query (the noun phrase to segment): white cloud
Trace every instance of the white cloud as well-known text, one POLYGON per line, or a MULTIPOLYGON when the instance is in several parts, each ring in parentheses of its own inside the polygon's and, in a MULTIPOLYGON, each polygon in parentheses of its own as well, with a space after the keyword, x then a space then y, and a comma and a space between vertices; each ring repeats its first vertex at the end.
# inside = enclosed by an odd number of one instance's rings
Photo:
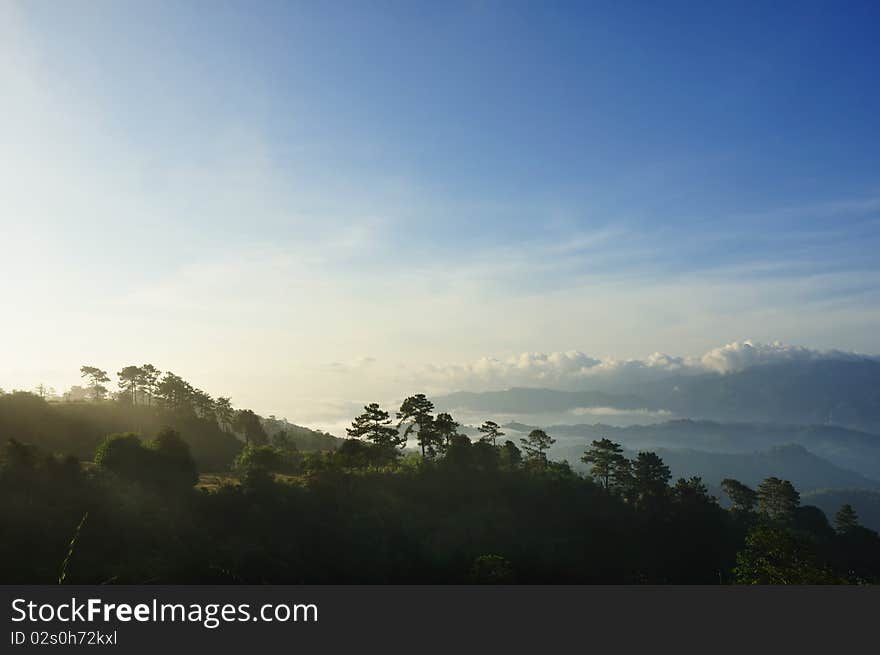
POLYGON ((565 389, 585 389, 604 386, 612 381, 615 387, 679 373, 686 374, 712 373, 729 374, 754 366, 791 361, 807 361, 823 359, 858 359, 866 356, 838 350, 824 351, 789 345, 780 342, 764 343, 745 340, 730 343, 710 350, 701 356, 674 356, 657 352, 641 359, 596 358, 579 351, 554 352, 548 353, 528 352, 503 358, 482 357, 468 364, 444 366, 428 366, 412 372, 412 378, 439 392, 458 390, 478 391, 514 387, 543 387, 565 389))
MULTIPOLYGON (((768 275, 802 262, 797 258, 746 261, 736 268, 670 272, 656 261, 662 253, 698 252, 707 236, 698 231, 681 251, 683 234, 658 240, 650 229, 620 223, 579 203, 549 208, 543 197, 477 198, 430 193, 431 184, 388 165, 351 173, 309 156, 323 144, 302 141, 303 156, 285 156, 259 120, 236 121, 224 113, 183 138, 115 137, 119 117, 108 88, 60 75, 49 43, 32 34, 14 6, 0 1, 0 97, 8 98, 0 128, 0 230, 7 246, 0 264, 6 306, 14 309, 14 319, 0 323, 0 341, 16 345, 4 354, 0 385, 28 387, 43 382, 62 388, 78 381, 78 367, 86 361, 113 370, 132 361, 150 361, 188 376, 213 393, 227 395, 262 412, 329 421, 348 399, 391 400, 405 393, 531 386, 584 389, 598 380, 639 380, 680 371, 733 371, 749 365, 819 352, 782 346, 734 342, 694 358, 655 353, 639 360, 625 357, 654 349, 698 352, 742 334, 856 348, 875 347, 880 309, 877 272, 768 275), (465 228, 452 239, 442 238, 447 224, 486 220, 498 226, 491 235, 473 239, 465 228), (503 227, 520 220, 534 231, 514 238, 503 227), (602 358, 569 349, 573 344, 602 354, 602 358), (874 296, 852 295, 863 288, 874 296)), ((153 94, 144 112, 176 115, 175 106, 195 92, 178 88, 165 99, 153 94)), ((878 203, 871 199, 843 209, 873 212, 878 203)), ((186 102, 188 115, 204 105, 186 102)), ((348 153, 349 144, 329 144, 348 153)))
POLYGON ((706 370, 721 373, 737 372, 753 366, 792 361, 809 361, 821 359, 852 359, 864 357, 856 353, 835 350, 823 351, 784 344, 778 341, 767 344, 747 340, 740 342, 735 342, 710 350, 700 358, 699 365, 706 370))

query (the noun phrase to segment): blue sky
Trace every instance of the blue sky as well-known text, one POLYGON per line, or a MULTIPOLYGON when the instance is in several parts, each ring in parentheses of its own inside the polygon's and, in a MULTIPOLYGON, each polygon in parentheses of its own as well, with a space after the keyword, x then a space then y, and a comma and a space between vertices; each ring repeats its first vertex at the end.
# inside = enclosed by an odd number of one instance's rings
POLYGON ((0 92, 4 100, 0 178, 6 203, 0 221, 13 248, 0 267, 19 319, 0 328, 7 343, 17 343, 1 386, 29 386, 51 377, 61 387, 73 380, 81 358, 111 368, 146 358, 278 412, 293 412, 317 398, 360 398, 378 383, 387 395, 427 379, 414 372, 526 352, 583 351, 599 357, 645 357, 656 351, 695 356, 721 344, 749 338, 878 353, 880 309, 880 86, 877 81, 879 7, 874 3, 554 3, 31 2, 0 2, 0 92), (365 365, 364 382, 351 382, 365 365))

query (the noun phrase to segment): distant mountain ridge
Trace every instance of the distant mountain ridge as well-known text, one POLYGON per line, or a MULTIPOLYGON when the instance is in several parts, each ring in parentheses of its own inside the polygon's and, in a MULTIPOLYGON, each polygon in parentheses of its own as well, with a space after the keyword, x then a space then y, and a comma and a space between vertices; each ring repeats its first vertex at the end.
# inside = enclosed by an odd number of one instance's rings
POLYGON ((832 519, 839 508, 844 504, 850 504, 855 510, 862 525, 874 530, 880 530, 880 491, 857 489, 822 489, 817 491, 807 493, 802 495, 802 503, 817 506, 824 511, 827 516, 832 519))
MULTIPOLYGON (((880 492, 880 468, 874 470, 875 478, 837 464, 812 452, 802 445, 790 443, 744 452, 721 452, 702 449, 698 446, 678 448, 656 444, 647 446, 631 441, 617 433, 609 436, 623 445, 625 455, 632 458, 641 450, 650 450, 657 453, 669 467, 673 478, 700 476, 715 495, 721 496, 720 483, 725 478, 736 479, 754 488, 767 477, 774 476, 791 481, 800 492, 809 493, 832 489, 854 489, 880 492)), ((579 459, 591 442, 585 437, 559 437, 552 451, 553 457, 566 460, 577 470, 585 472, 590 468, 579 459)), ((546 428, 551 436, 559 434, 552 428, 546 428)), ((511 430, 513 426, 504 426, 511 430)))
POLYGON ((761 421, 806 424, 838 425, 869 431, 880 431, 880 363, 868 358, 854 361, 833 359, 803 362, 790 362, 757 366, 736 373, 680 376, 634 388, 633 392, 643 396, 654 406, 661 407, 681 416, 722 420, 761 421))
POLYGON ((437 397, 434 403, 439 407, 451 410, 464 408, 475 411, 493 412, 502 414, 521 413, 558 412, 577 408, 596 407, 612 407, 620 409, 636 410, 647 408, 647 400, 634 394, 612 393, 600 391, 564 391, 542 388, 514 387, 503 391, 471 392, 456 392, 437 397))
MULTIPOLYGON (((618 427, 598 423, 590 424, 541 426, 563 446, 574 443, 581 451, 590 441, 606 437, 632 450, 655 450, 662 449, 695 450, 727 454, 750 454, 778 446, 796 444, 840 467, 853 471, 871 479, 880 479, 880 435, 851 430, 834 426, 806 426, 751 423, 724 423, 712 421, 674 420, 655 424, 618 427)), ((538 426, 509 422, 503 427, 510 432, 526 433, 538 426)))
POLYGON ((676 416, 724 421, 767 422, 771 423, 834 425, 871 432, 880 432, 880 363, 872 358, 785 362, 757 365, 735 373, 672 374, 659 380, 624 385, 598 376, 590 379, 592 390, 572 391, 522 387, 499 391, 453 393, 435 398, 438 407, 469 410, 500 414, 532 414, 569 411, 581 408, 607 407, 624 410, 668 411, 676 416))
POLYGON ((734 478, 754 488, 767 477, 774 476, 792 481, 798 489, 804 492, 830 488, 852 488, 880 490, 880 481, 862 475, 858 473, 838 466, 814 454, 799 444, 788 444, 749 454, 743 453, 728 454, 689 450, 658 449, 658 453, 670 467, 675 476, 686 477, 698 475, 715 487, 725 478, 734 478))

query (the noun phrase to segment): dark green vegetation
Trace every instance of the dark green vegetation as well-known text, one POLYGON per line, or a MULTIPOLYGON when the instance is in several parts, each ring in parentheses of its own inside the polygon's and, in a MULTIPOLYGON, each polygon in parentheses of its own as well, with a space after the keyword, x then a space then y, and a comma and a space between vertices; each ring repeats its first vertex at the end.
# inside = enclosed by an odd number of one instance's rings
POLYGON ((325 450, 335 448, 342 441, 331 436, 294 425, 275 417, 261 418, 249 409, 234 410, 229 398, 213 398, 169 371, 163 375, 152 365, 128 366, 118 373, 120 391, 115 400, 107 400, 108 391, 103 385, 109 377, 106 372, 94 367, 82 367, 83 374, 89 383, 88 389, 83 391, 84 400, 63 402, 47 402, 37 395, 19 392, 0 394, 0 443, 12 438, 39 447, 42 451, 70 454, 81 460, 91 460, 97 448, 108 434, 133 431, 145 435, 155 435, 166 425, 177 430, 187 443, 200 471, 219 471, 228 469, 243 447, 243 441, 260 445, 281 434, 300 450, 325 450))
POLYGON ((724 510, 698 477, 672 479, 669 467, 656 452, 642 451, 630 456, 613 440, 595 440, 583 455, 584 475, 548 456, 555 439, 537 428, 515 442, 497 424, 486 421, 473 442, 448 413, 434 413, 433 403, 421 394, 406 399, 394 417, 374 403, 353 421, 348 440, 330 440, 325 451, 306 450, 295 434, 246 410, 230 414, 190 392, 154 393, 125 390, 116 401, 103 400, 97 375, 91 403, 50 404, 39 397, 20 393, 0 397, 0 424, 5 445, 0 456, 0 581, 8 583, 509 583, 859 583, 880 581, 880 536, 864 527, 853 508, 837 507, 834 527, 818 508, 803 504, 792 483, 770 476, 754 488, 734 479, 721 484, 733 507, 724 510), (197 484, 200 452, 202 461, 223 461, 228 482, 209 489, 197 484), (112 423, 112 434, 97 438, 93 430, 112 423), (414 440, 419 452, 405 451, 405 435, 414 440), (152 429, 167 420, 172 427, 152 429), (186 428, 200 430, 195 440, 186 428))

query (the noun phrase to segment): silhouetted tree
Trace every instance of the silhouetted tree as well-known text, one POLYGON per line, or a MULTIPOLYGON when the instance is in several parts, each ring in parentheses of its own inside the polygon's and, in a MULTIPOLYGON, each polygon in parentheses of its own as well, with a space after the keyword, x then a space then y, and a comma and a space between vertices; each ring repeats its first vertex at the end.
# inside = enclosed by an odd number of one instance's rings
POLYGON ((404 432, 404 438, 408 437, 412 432, 416 431, 418 443, 423 457, 436 455, 438 440, 437 432, 434 428, 434 421, 432 413, 434 409, 433 403, 423 394, 416 394, 405 399, 397 413, 398 428, 408 421, 408 424, 404 432))
MULTIPOLYGON (((499 467, 501 457, 499 448, 481 439, 471 444, 470 452, 472 465, 475 469, 483 471, 496 471, 499 467)), ((464 435, 455 435, 452 439, 466 439, 470 444, 470 439, 464 435)))
POLYGON ((246 445, 262 446, 267 444, 268 440, 268 436, 265 431, 259 418, 251 409, 243 409, 235 413, 235 428, 244 436, 246 445))
POLYGON ((622 454, 622 446, 606 438, 592 441, 592 447, 587 449, 581 458, 582 462, 592 465, 590 471, 591 476, 598 480, 606 490, 610 490, 616 470, 625 465, 626 459, 622 454))
POLYGON ((344 439, 344 441, 333 455, 334 460, 344 467, 354 469, 365 468, 373 464, 375 460, 373 452, 375 448, 356 438, 344 439))
POLYGON ((102 384, 110 381, 106 372, 96 367, 90 366, 82 366, 80 370, 81 372, 81 377, 88 378, 90 382, 90 387, 93 396, 93 400, 97 401, 103 399, 108 390, 102 384))
POLYGON ((136 404, 138 391, 143 380, 144 371, 138 366, 131 365, 125 367, 117 373, 118 381, 118 385, 123 393, 122 397, 126 397, 132 404, 136 404))
POLYGON ((459 425, 449 413, 439 413, 433 422, 433 426, 438 442, 438 446, 443 447, 448 446, 451 440, 457 433, 459 425))
POLYGON ((860 526, 857 514, 850 504, 843 504, 835 516, 835 528, 839 534, 846 534, 850 533, 860 526))
POLYGON ((754 510, 758 500, 757 493, 751 488, 735 479, 727 478, 721 481, 721 489, 729 498, 735 510, 749 513, 754 510))
POLYGON ((153 476, 154 481, 166 489, 173 490, 190 488, 199 480, 195 464, 188 445, 177 431, 169 427, 163 427, 155 438, 146 444, 147 448, 157 455, 157 459, 154 465, 155 472, 153 476))
POLYGON ((148 470, 152 467, 149 458, 149 454, 143 446, 140 436, 136 432, 110 434, 101 444, 96 451, 94 459, 95 463, 99 468, 111 471, 122 478, 131 481, 144 481, 148 475, 148 470))
POLYGON ((445 456, 442 461, 443 466, 448 469, 454 469, 463 470, 469 468, 473 463, 472 443, 467 436, 455 434, 451 439, 445 450, 445 456))
MULTIPOLYGON (((669 583, 702 584, 719 582, 768 583, 880 582, 880 536, 859 525, 852 507, 841 510, 835 535, 821 509, 798 505, 797 492, 781 479, 762 483, 761 515, 722 511, 699 477, 681 478, 669 487, 669 469, 655 453, 641 453, 632 463, 619 453, 621 465, 596 476, 598 484, 572 472, 567 463, 549 461, 551 438, 539 430, 525 440, 535 476, 521 469, 522 453, 510 439, 501 446, 436 427, 446 421, 442 414, 421 425, 446 442, 444 457, 428 462, 412 453, 397 466, 370 468, 385 461, 376 443, 405 443, 387 413, 369 404, 348 432, 360 438, 341 442, 275 418, 263 419, 247 409, 235 421, 247 446, 204 416, 192 387, 180 408, 147 410, 118 403, 49 403, 30 392, 0 395, 0 435, 20 435, 40 445, 12 442, 0 449, 0 578, 10 583, 58 581, 58 558, 87 510, 90 518, 64 581, 90 583, 106 581, 331 583, 512 582, 514 568, 501 554, 516 562, 516 583, 669 583), (234 460, 239 486, 223 475, 205 475, 196 494, 197 470, 225 471, 234 460), (148 442, 131 433, 113 434, 98 446, 101 435, 135 425, 156 437, 148 442), (599 485, 624 490, 623 494, 600 493, 599 485), (76 458, 48 454, 75 448, 76 458), (272 432, 272 445, 257 445, 272 432), (292 478, 274 473, 304 473, 292 478), (791 515, 785 522, 770 516, 791 515), (79 462, 94 457, 95 466, 79 462)), ((734 480, 722 484, 737 508, 750 509, 759 503, 758 493, 734 480)), ((420 428, 411 415, 412 431, 420 428)))
POLYGON ((514 442, 510 440, 506 440, 504 444, 500 449, 500 462, 503 467, 508 470, 512 470, 520 466, 522 462, 522 454, 520 449, 516 446, 514 442))
POLYGON ((546 466, 547 460, 547 452, 555 441, 544 431, 540 429, 535 429, 530 432, 527 437, 521 439, 522 449, 525 453, 526 460, 534 464, 541 466, 546 466))
POLYGON ((214 413, 217 419, 219 425, 223 430, 228 432, 232 429, 235 416, 235 411, 232 407, 230 398, 226 397, 218 397, 214 403, 214 413))
POLYGON ((355 418, 352 422, 352 427, 346 429, 347 434, 353 439, 364 439, 373 443, 376 447, 393 451, 406 445, 406 438, 400 435, 398 429, 391 425, 391 420, 388 412, 381 409, 378 403, 370 403, 364 407, 364 412, 355 418))
POLYGON ((792 522, 794 514, 800 502, 800 496, 790 481, 780 479, 776 477, 769 477, 760 483, 757 490, 758 511, 773 521, 784 522, 792 522))
POLYGON ((687 479, 683 478, 679 478, 676 482, 671 491, 673 500, 685 509, 692 510, 701 506, 712 505, 716 505, 717 499, 709 494, 708 489, 699 476, 693 476, 687 479))
POLYGON ((163 493, 175 493, 189 489, 198 481, 196 467, 188 446, 177 431, 166 427, 161 430, 153 440, 144 443, 136 433, 121 433, 108 436, 95 452, 95 463, 101 469, 111 471, 123 480, 139 483, 153 488, 163 493))
POLYGON ((632 492, 639 503, 655 502, 666 497, 668 490, 668 484, 671 477, 670 469, 655 452, 639 452, 636 458, 632 463, 632 492))
POLYGON ((810 535, 815 538, 822 540, 827 540, 833 538, 835 534, 834 530, 831 526, 825 513, 819 508, 815 506, 808 505, 796 507, 794 514, 794 519, 791 527, 795 530, 810 535))
POLYGON ((210 395, 200 389, 195 389, 192 393, 192 399, 193 407, 196 413, 200 418, 213 421, 217 420, 214 410, 214 401, 210 395))
POLYGON ((145 364, 140 367, 141 375, 139 382, 139 386, 147 396, 148 404, 152 404, 152 399, 156 394, 156 390, 161 372, 156 367, 151 364, 145 364))
POLYGON ((183 409, 192 410, 191 402, 194 390, 190 384, 180 377, 169 371, 162 378, 157 384, 155 390, 155 396, 160 399, 163 405, 168 408, 178 410, 183 409))
POLYGON ((481 439, 488 441, 495 447, 497 440, 498 439, 506 434, 500 430, 500 426, 495 422, 491 420, 486 420, 477 430, 483 434, 481 439))

